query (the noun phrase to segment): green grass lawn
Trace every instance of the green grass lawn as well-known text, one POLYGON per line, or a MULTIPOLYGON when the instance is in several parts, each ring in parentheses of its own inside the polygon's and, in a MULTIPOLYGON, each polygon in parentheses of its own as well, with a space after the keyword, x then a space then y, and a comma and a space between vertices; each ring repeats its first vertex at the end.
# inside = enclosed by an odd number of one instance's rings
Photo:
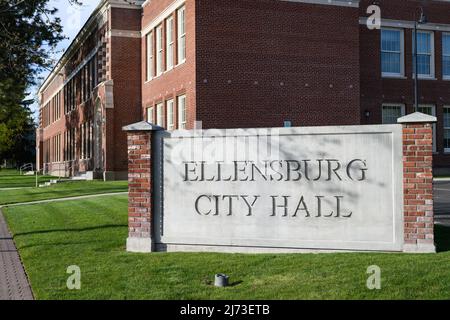
MULTIPOLYGON (((20 171, 9 169, 2 169, 0 172, 0 188, 8 188, 31 187, 35 187, 36 177, 34 176, 28 176, 20 175, 20 171)), ((43 183, 51 180, 56 178, 51 176, 45 175, 38 175, 38 183, 43 183)), ((4 190, 0 190, 1 193, 4 190)))
POLYGON ((416 254, 350 253, 328 254, 273 254, 255 255, 200 253, 170 253, 134 254, 125 252, 125 240, 127 236, 127 196, 113 196, 56 203, 14 207, 3 209, 30 279, 36 299, 450 299, 450 250, 450 229, 437 226, 437 238, 441 252, 437 254, 416 254), (367 269, 371 265, 378 265, 382 272, 382 289, 373 291, 366 289, 367 269), (70 291, 66 288, 67 266, 76 265, 81 268, 81 290, 70 291), (229 273, 233 286, 221 289, 212 287, 213 275, 219 272, 229 273))
POLYGON ((110 181, 106 182, 100 181, 77 181, 75 182, 66 182, 42 188, 30 188, 11 190, 0 190, 0 205, 11 204, 25 202, 29 202, 41 200, 53 199, 78 196, 105 193, 124 192, 128 191, 128 181, 110 181))

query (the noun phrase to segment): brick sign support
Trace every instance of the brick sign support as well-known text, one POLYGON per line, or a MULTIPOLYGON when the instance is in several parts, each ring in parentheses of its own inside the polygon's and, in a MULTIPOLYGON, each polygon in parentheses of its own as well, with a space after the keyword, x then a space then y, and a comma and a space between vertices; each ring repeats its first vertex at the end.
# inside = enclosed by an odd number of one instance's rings
POLYGON ((163 130, 163 128, 153 125, 147 122, 140 122, 122 128, 127 132, 128 154, 128 170, 129 196, 128 215, 129 233, 127 241, 127 251, 132 252, 153 252, 152 233, 152 204, 153 200, 152 191, 152 136, 155 131, 163 130))
POLYGON ((404 251, 426 253, 436 251, 434 241, 433 186, 433 171, 432 166, 433 154, 433 124, 437 121, 436 117, 431 116, 416 112, 399 119, 397 122, 403 125, 403 169, 404 173, 403 177, 404 193, 404 251))

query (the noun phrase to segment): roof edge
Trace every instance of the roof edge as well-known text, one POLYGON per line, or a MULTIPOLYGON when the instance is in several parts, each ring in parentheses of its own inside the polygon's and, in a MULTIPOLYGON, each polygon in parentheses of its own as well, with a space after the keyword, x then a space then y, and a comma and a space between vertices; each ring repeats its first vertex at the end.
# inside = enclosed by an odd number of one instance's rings
POLYGON ((126 5, 130 7, 137 7, 141 8, 143 0, 137 0, 135 4, 124 4, 117 0, 101 0, 100 2, 90 15, 88 19, 67 48, 49 74, 45 79, 43 83, 38 90, 38 94, 41 94, 49 85, 59 73, 59 72, 67 61, 73 55, 75 51, 78 47, 77 45, 85 40, 84 36, 89 34, 93 26, 95 21, 100 13, 109 6, 112 7, 122 7, 126 5))

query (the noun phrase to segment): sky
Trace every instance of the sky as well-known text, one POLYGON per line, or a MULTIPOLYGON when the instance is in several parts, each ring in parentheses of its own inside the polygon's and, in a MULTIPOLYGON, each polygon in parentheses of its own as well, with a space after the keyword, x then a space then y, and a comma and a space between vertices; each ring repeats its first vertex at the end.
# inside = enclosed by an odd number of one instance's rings
MULTIPOLYGON (((56 63, 63 54, 63 50, 67 49, 74 38, 78 33, 93 11, 100 1, 101 0, 81 0, 84 4, 81 6, 76 6, 70 5, 68 0, 50 0, 48 6, 52 8, 54 7, 58 9, 56 16, 60 17, 64 35, 69 38, 60 42, 53 57, 56 63)), ((32 107, 34 114, 36 120, 38 117, 38 104, 36 103, 32 107)), ((45 70, 38 75, 45 79, 50 72, 45 70)), ((31 98, 34 97, 38 89, 37 87, 30 89, 31 94, 31 98)))

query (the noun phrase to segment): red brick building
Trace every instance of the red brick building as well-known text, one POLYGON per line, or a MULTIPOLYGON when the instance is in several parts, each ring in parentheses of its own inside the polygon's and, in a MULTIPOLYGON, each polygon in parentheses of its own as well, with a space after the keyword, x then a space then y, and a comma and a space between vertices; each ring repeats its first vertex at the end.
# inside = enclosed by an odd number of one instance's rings
POLYGON ((361 86, 361 124, 388 123, 393 122, 399 116, 414 112, 414 21, 418 21, 422 9, 427 18, 427 23, 418 26, 419 98, 419 111, 436 116, 439 122, 433 127, 434 144, 433 148, 435 172, 450 172, 450 1, 381 0, 377 1, 364 0, 360 2, 360 44, 361 86), (382 19, 382 30, 368 30, 366 23, 366 8, 374 2, 380 6, 382 19), (395 62, 383 65, 382 54, 395 62))
POLYGON ((127 177, 127 164, 126 137, 121 130, 122 126, 141 119, 141 69, 140 34, 142 1, 135 1, 131 4, 125 1, 102 0, 52 72, 39 90, 40 102, 39 128, 37 134, 37 167, 53 174, 72 175, 89 172, 106 179, 120 179, 127 177))
POLYGON ((42 102, 38 162, 56 168, 70 164, 75 172, 93 171, 114 178, 121 177, 126 169, 126 141, 121 126, 145 119, 169 130, 195 127, 196 121, 201 121, 204 128, 234 128, 238 127, 339 125, 391 123, 404 114, 413 112, 414 94, 412 28, 421 3, 429 23, 419 26, 419 66, 420 110, 438 116, 435 131, 435 166, 440 169, 450 168, 450 1, 383 0, 375 1, 341 0, 169 0, 135 1, 133 6, 124 1, 103 0, 40 91, 42 102), (83 75, 75 75, 76 103, 66 102, 66 90, 71 94, 71 80, 77 67, 90 57, 89 38, 94 44, 98 77, 93 88, 88 85, 89 97, 83 96, 83 75), (381 9, 381 29, 370 30, 366 24, 367 8, 375 2, 381 9), (52 112, 54 103, 52 99, 58 100, 60 113, 55 117, 52 112), (58 99, 53 97, 58 89, 64 88, 58 99))

